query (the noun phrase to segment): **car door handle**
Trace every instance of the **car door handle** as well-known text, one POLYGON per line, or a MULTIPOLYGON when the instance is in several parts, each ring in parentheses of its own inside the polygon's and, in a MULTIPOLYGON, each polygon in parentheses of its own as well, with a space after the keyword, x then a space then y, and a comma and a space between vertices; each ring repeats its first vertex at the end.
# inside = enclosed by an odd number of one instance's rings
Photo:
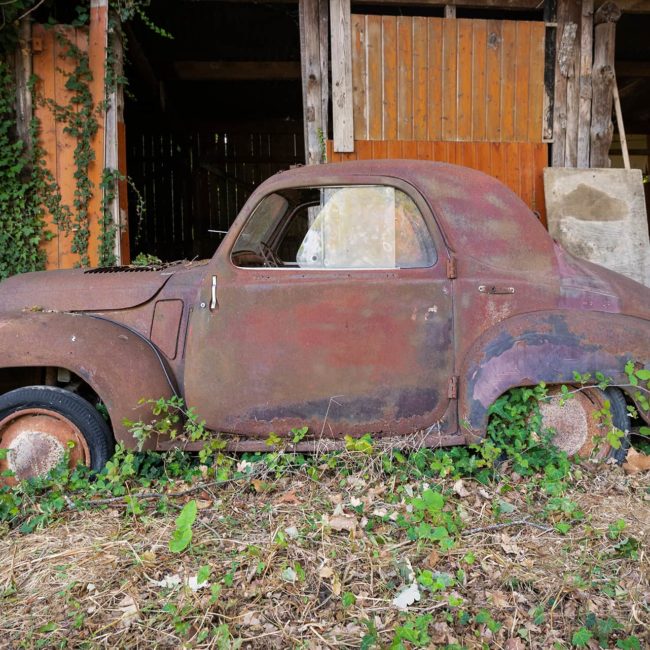
POLYGON ((214 274, 211 279, 211 293, 210 310, 212 311, 216 309, 217 305, 217 296, 216 292, 217 288, 217 278, 214 274))
POLYGON ((481 285, 477 288, 479 292, 493 295, 496 294, 514 294, 515 292, 514 287, 502 287, 490 285, 481 285))

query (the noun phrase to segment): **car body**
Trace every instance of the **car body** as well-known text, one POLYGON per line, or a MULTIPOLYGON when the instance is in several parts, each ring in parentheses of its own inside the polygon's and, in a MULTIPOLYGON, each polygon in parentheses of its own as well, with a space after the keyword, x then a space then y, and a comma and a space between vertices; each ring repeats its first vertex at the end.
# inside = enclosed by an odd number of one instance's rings
MULTIPOLYGON (((309 434, 295 448, 313 449, 325 441, 335 447, 347 435, 372 434, 396 444, 452 445, 478 441, 485 433, 490 404, 514 386, 573 382, 574 373, 601 372, 620 384, 628 384, 624 365, 630 360, 647 369, 650 361, 650 289, 618 274, 571 256, 552 240, 536 216, 514 193, 492 177, 463 167, 432 162, 383 160, 302 167, 275 175, 256 188, 211 260, 158 266, 55 271, 14 276, 0 285, 0 392, 30 384, 81 385, 105 404, 116 439, 132 447, 134 441, 123 421, 151 417, 141 399, 182 396, 213 431, 222 433, 234 449, 263 449, 270 431, 285 437, 293 427, 309 427, 309 434)), ((164 449, 173 443, 161 438, 148 444, 164 449)))

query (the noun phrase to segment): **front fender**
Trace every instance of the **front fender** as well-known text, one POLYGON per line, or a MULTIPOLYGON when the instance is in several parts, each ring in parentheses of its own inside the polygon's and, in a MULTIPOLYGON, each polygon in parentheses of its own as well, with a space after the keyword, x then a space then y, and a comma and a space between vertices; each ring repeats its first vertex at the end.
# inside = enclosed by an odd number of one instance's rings
POLYGON ((88 383, 101 399, 108 410, 116 440, 130 447, 135 446, 135 442, 122 422, 125 418, 134 421, 151 417, 150 407, 138 403, 141 398, 169 398, 176 392, 173 377, 165 367, 155 349, 146 340, 119 324, 87 315, 57 312, 0 313, 0 367, 60 367, 71 371, 88 383))
MULTIPOLYGON (((601 372, 618 384, 626 385, 628 381, 624 368, 629 359, 650 368, 650 321, 620 314, 580 311, 559 310, 523 314, 503 321, 481 335, 464 358, 460 375, 462 379, 459 395, 459 416, 468 442, 476 442, 485 435, 490 405, 503 393, 516 386, 575 382, 574 373, 601 372)), ((644 412, 643 417, 648 420, 649 414, 644 412)))

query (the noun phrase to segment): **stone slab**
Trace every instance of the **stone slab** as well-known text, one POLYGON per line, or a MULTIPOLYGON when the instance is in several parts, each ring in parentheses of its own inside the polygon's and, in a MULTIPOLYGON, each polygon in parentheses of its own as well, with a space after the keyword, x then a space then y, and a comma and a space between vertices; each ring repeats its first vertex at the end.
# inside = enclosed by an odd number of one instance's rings
POLYGON ((544 173, 545 197, 549 232, 565 249, 576 256, 601 265, 627 276, 650 287, 650 244, 642 175, 641 170, 545 168, 544 173))

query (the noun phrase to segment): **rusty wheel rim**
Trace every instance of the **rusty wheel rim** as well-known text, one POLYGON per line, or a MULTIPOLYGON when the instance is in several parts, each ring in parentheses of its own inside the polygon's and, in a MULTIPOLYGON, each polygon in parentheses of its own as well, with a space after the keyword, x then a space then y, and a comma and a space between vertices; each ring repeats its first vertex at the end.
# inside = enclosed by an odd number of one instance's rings
POLYGON ((13 485, 22 480, 45 475, 60 462, 66 451, 69 451, 69 463, 71 467, 80 462, 90 465, 90 451, 83 435, 78 427, 66 417, 51 410, 35 408, 17 410, 0 421, 0 448, 8 450, 7 457, 0 461, 0 471, 9 470, 14 471, 14 476, 1 479, 5 484, 13 485))
POLYGON ((570 456, 575 455, 583 458, 606 459, 612 447, 606 440, 606 429, 595 415, 598 410, 604 409, 604 401, 599 391, 589 388, 578 391, 568 398, 562 398, 561 389, 549 389, 548 399, 539 403, 543 428, 555 430, 552 441, 555 446, 564 451, 570 456))

